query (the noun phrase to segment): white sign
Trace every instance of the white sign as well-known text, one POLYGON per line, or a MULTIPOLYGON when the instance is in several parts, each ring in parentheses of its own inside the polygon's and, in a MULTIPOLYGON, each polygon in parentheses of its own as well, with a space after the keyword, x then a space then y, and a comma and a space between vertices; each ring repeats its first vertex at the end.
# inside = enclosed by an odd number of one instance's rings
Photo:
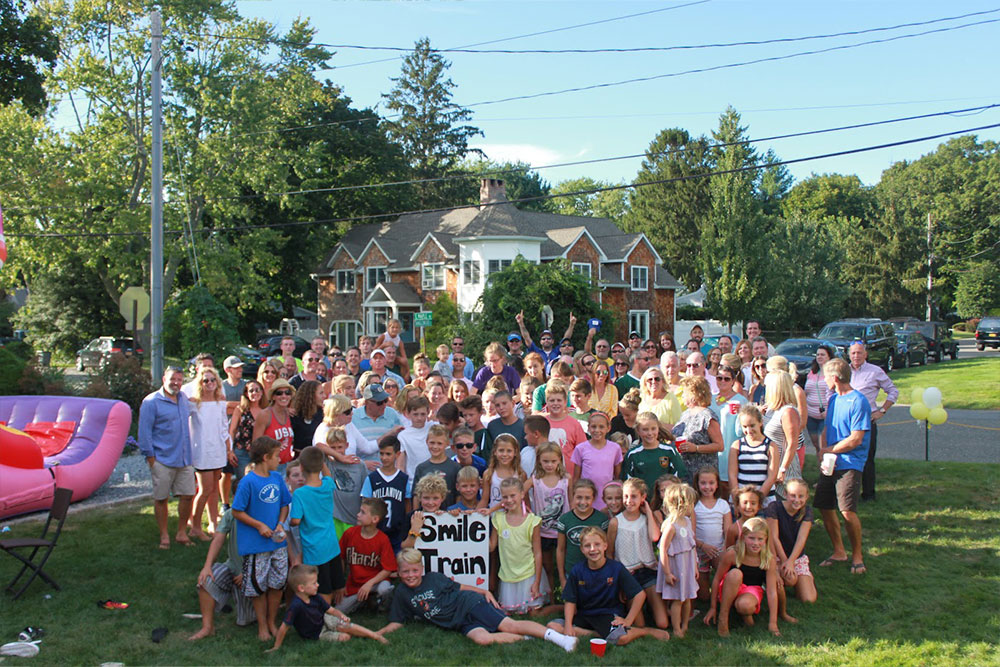
POLYGON ((442 573, 460 584, 465 584, 482 588, 488 586, 489 570, 489 542, 490 530, 488 517, 479 513, 452 515, 447 513, 435 514, 427 513, 424 518, 423 526, 414 546, 423 553, 425 570, 442 573))

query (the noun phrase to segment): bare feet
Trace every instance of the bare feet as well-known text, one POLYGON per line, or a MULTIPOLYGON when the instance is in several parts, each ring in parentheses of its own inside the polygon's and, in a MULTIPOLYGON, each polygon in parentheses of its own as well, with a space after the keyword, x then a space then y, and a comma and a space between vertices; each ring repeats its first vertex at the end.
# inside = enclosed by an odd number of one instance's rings
POLYGON ((783 612, 781 615, 782 620, 789 623, 796 623, 798 622, 796 618, 791 616, 787 612, 783 612))
POLYGON ((718 633, 720 637, 728 637, 730 633, 729 634, 729 630, 728 619, 724 620, 720 617, 718 624, 718 633))
POLYGON ((214 635, 215 631, 214 628, 208 628, 202 627, 198 632, 188 637, 188 641, 195 641, 207 637, 214 635))
POLYGON ((668 641, 670 638, 670 634, 665 630, 651 628, 649 631, 649 634, 658 640, 663 641, 668 641))
POLYGON ((383 644, 387 644, 390 642, 384 636, 380 635, 376 635, 375 639, 381 643, 383 644))
POLYGON ((212 537, 207 534, 201 530, 193 530, 188 534, 192 537, 204 542, 212 541, 212 537))
POLYGON ((158 548, 162 550, 168 550, 170 547, 170 542, 169 537, 161 537, 158 548))
POLYGON ((740 617, 742 618, 745 625, 752 628, 755 624, 754 616, 750 615, 744 615, 740 617))
POLYGON ((179 544, 186 546, 193 546, 193 543, 187 535, 186 533, 180 532, 175 537, 175 541, 179 544))
POLYGON ((272 640, 272 635, 264 630, 264 632, 258 631, 258 639, 263 642, 268 642, 272 640))

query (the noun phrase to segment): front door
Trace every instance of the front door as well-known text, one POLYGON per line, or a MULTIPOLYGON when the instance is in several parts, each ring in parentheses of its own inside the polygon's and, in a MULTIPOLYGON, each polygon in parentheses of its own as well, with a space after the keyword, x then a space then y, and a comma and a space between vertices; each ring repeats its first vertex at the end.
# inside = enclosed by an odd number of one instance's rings
POLYGON ((401 338, 403 342, 416 342, 413 320, 414 322, 414 316, 413 312, 400 312, 398 318, 402 326, 401 338))

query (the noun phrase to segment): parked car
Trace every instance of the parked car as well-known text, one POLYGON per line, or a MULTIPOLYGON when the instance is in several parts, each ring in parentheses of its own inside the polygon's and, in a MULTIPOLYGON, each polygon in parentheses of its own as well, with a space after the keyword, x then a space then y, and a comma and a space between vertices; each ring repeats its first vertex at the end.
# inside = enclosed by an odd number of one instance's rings
POLYGON ((722 335, 729 336, 732 340, 733 344, 733 348, 735 351, 736 344, 741 340, 741 336, 737 333, 727 333, 721 334, 705 336, 702 341, 702 350, 709 350, 717 346, 722 335))
POLYGON ((908 367, 911 365, 926 365, 928 357, 928 347, 926 338, 918 331, 912 330, 904 330, 897 333, 897 352, 896 365, 904 367, 908 367))
MULTIPOLYGON (((277 356, 281 354, 280 343, 285 336, 280 334, 271 334, 259 338, 257 342, 257 350, 266 357, 277 356)), ((300 359, 303 353, 310 348, 310 342, 298 336, 292 336, 296 344, 294 356, 300 359)))
POLYGON ((910 316, 902 316, 898 317, 893 317, 886 320, 893 325, 894 329, 897 333, 904 330, 907 324, 914 322, 920 322, 920 319, 910 316))
POLYGON ((82 371, 88 368, 102 368, 113 354, 120 353, 127 357, 135 356, 142 360, 144 350, 136 344, 133 338, 127 337, 102 336, 94 339, 86 346, 78 351, 76 361, 77 370, 82 371))
POLYGON ((928 357, 940 362, 946 354, 953 360, 957 358, 958 352, 958 344, 951 335, 950 328, 943 322, 938 321, 932 322, 909 321, 904 324, 903 332, 914 330, 920 332, 926 340, 928 351, 928 357))
MULTIPOLYGON (((260 365, 266 357, 258 351, 248 346, 238 346, 230 351, 226 356, 230 354, 239 357, 243 364, 243 379, 255 379, 260 365)), ((188 363, 188 374, 193 377, 196 372, 195 361, 196 357, 192 357, 188 363)), ((220 375, 224 377, 223 363, 225 356, 221 359, 217 359, 215 363, 220 375)))
POLYGON ((784 356, 790 363, 795 363, 797 370, 797 382, 802 385, 816 356, 816 351, 821 344, 833 349, 835 358, 846 358, 840 347, 833 342, 816 338, 795 338, 785 340, 775 348, 776 355, 784 356))
POLYGON ((995 348, 1000 347, 1000 317, 985 317, 979 321, 975 334, 975 337, 977 350, 982 351, 988 346, 995 348))
POLYGON ((833 342, 846 359, 850 345, 856 342, 863 342, 867 350, 869 362, 884 367, 887 372, 895 369, 897 342, 893 325, 889 322, 872 318, 858 318, 834 321, 824 326, 817 335, 817 338, 833 342))

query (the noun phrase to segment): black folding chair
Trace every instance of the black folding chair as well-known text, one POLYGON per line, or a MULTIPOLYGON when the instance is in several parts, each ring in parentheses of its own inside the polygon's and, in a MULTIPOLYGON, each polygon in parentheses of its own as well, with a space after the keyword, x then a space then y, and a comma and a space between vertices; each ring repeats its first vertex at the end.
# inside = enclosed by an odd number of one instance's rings
POLYGON ((56 488, 52 506, 40 538, 15 538, 0 540, 0 549, 23 563, 22 568, 6 587, 6 592, 13 593, 14 600, 20 597, 38 575, 57 590, 61 590, 58 584, 42 569, 56 545, 64 523, 73 494, 72 489, 56 488), (30 569, 32 573, 25 583, 15 591, 15 586, 19 579, 30 569), (17 550, 33 549, 27 558, 17 550), (41 553, 40 557, 36 562, 36 557, 41 553), (54 529, 50 530, 54 521, 54 529))

